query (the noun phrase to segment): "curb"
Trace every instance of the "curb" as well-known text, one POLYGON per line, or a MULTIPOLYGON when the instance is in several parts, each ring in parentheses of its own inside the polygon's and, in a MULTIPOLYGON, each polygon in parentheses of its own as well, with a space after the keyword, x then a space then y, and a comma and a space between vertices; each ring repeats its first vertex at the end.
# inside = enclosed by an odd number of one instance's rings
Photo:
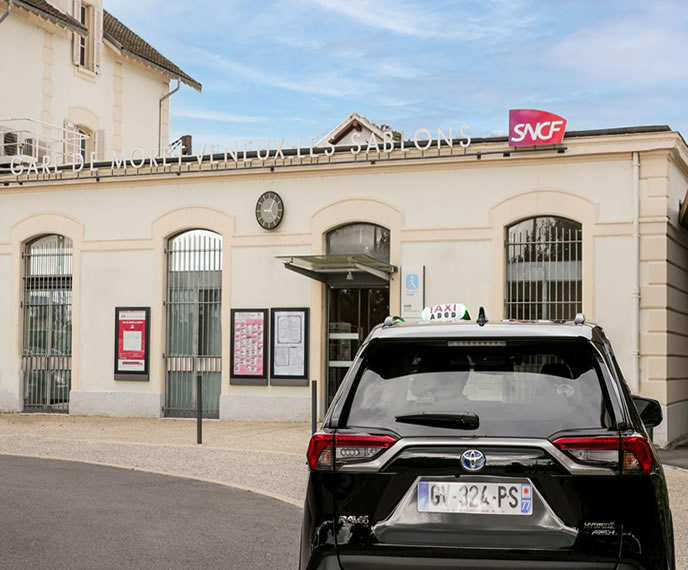
MULTIPOLYGON (((153 443, 123 440, 105 439, 93 439, 83 438, 61 439, 39 435, 19 433, 13 434, 0 434, 0 440, 4 438, 23 437, 37 438, 45 442, 55 442, 62 443, 69 442, 99 444, 110 444, 125 445, 156 448, 178 448, 203 450, 224 451, 235 453, 250 453, 256 451, 249 448, 222 447, 209 445, 201 446, 195 443, 153 443)), ((266 453, 298 457, 305 457, 305 451, 301 453, 265 449, 261 451, 266 453)))

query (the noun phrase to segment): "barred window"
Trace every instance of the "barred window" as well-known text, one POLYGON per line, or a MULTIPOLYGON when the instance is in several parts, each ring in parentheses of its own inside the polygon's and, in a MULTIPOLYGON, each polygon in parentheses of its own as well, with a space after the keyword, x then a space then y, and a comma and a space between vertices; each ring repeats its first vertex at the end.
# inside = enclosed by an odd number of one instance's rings
POLYGON ((582 312, 582 227, 580 223, 561 217, 546 216, 525 219, 506 228, 506 285, 505 318, 533 320, 543 319, 556 320, 572 320, 578 312, 582 312))

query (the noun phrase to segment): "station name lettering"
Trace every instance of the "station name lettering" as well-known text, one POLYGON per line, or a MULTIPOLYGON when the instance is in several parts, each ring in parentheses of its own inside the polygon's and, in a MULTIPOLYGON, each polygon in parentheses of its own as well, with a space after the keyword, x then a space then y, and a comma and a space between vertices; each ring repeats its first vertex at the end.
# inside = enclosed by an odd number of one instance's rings
MULTIPOLYGON (((396 149, 404 154, 413 149, 423 152, 434 146, 438 149, 454 147, 455 141, 463 150, 471 144, 468 125, 462 125, 459 130, 458 142, 454 137, 453 129, 449 128, 447 132, 439 128, 436 131, 437 137, 433 139, 433 133, 428 128, 418 128, 411 140, 406 140, 403 130, 400 134, 400 140, 395 140, 393 131, 384 131, 381 139, 372 132, 369 140, 364 140, 360 133, 354 132, 351 137, 352 143, 349 150, 354 157, 364 152, 367 157, 373 151, 378 159, 384 159, 383 153, 390 153, 396 149)), ((230 164, 250 166, 255 160, 263 163, 269 159, 286 159, 284 151, 284 138, 277 140, 245 140, 232 146, 212 144, 203 146, 199 154, 194 155, 200 167, 205 160, 211 165, 222 164, 226 167, 230 164)), ((143 148, 135 148, 126 156, 124 152, 114 153, 110 165, 112 170, 130 167, 137 169, 147 166, 153 168, 178 165, 180 169, 183 161, 182 155, 156 157, 154 149, 148 158, 143 148)), ((61 161, 52 160, 47 154, 39 160, 34 159, 26 163, 21 161, 21 157, 13 157, 10 166, 11 173, 16 176, 24 174, 46 175, 57 174, 60 168, 66 165, 61 161)), ((300 138, 290 155, 298 160, 305 157, 314 158, 320 155, 331 156, 338 150, 335 144, 327 142, 324 147, 315 146, 321 137, 310 137, 308 147, 302 148, 300 138)), ((97 173, 102 164, 97 161, 96 153, 91 151, 88 164, 80 153, 74 153, 70 165, 73 172, 97 173)))

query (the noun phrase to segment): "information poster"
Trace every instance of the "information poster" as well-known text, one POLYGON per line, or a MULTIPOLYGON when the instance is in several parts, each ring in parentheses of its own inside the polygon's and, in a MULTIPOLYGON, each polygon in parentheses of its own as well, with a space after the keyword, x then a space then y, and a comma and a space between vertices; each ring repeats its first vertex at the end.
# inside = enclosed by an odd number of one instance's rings
MULTIPOLYGON (((272 362, 271 379, 307 380, 308 366, 308 308, 272 308, 271 313, 271 340, 272 362)), ((281 382, 271 382, 276 385, 281 382)))
POLYGON ((267 309, 232 309, 231 315, 231 329, 232 333, 231 356, 232 367, 231 378, 242 379, 267 379, 266 347, 267 343, 267 309))
POLYGON ((149 324, 150 307, 115 307, 115 380, 149 380, 148 370, 149 324))

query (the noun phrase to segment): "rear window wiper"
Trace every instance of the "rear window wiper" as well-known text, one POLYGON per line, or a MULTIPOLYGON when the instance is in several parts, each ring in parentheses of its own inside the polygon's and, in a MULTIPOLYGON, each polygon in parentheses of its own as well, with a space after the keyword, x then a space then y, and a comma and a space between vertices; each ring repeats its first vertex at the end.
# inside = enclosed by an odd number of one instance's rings
POLYGON ((472 412, 461 412, 457 413, 451 412, 422 412, 402 415, 394 417, 397 422, 414 424, 431 426, 473 430, 479 428, 479 416, 472 412))

